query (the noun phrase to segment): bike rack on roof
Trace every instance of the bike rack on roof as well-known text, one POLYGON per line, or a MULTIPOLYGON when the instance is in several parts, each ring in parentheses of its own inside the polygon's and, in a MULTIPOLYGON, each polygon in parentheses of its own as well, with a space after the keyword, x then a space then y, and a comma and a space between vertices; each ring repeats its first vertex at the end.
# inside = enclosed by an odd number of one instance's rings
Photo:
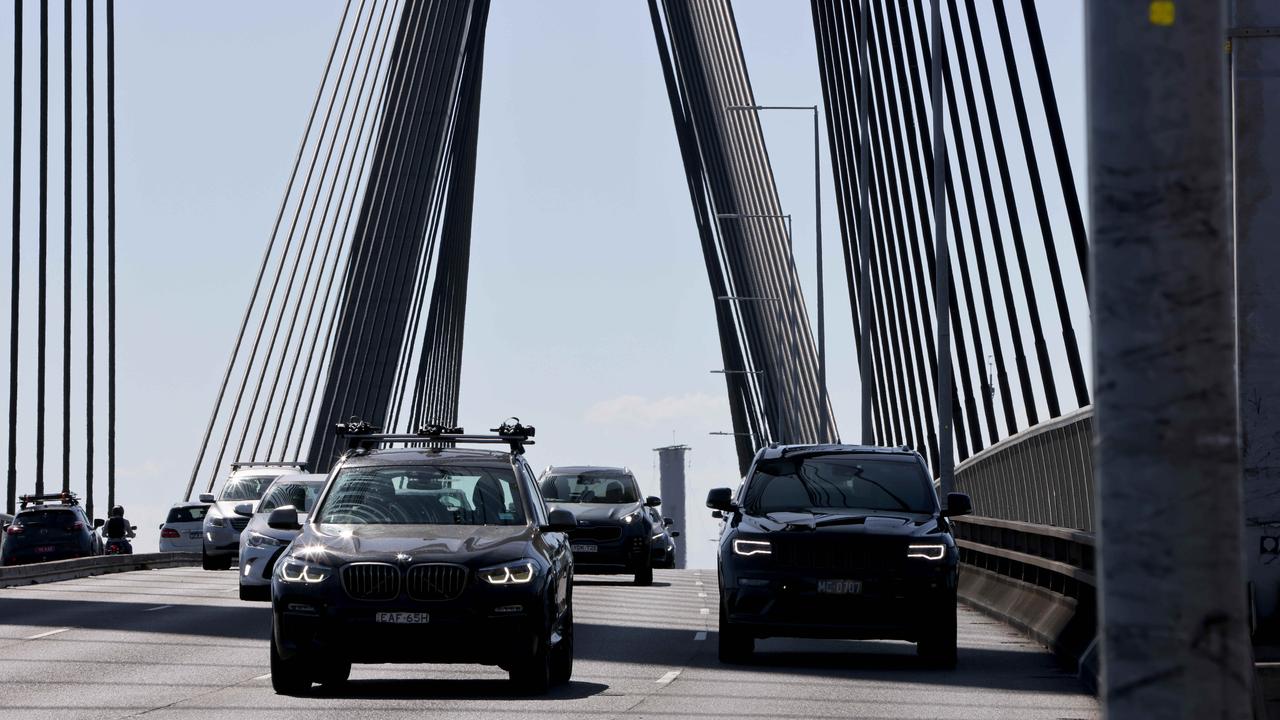
POLYGON ((305 471, 307 468, 307 464, 303 462, 265 461, 237 461, 230 464, 232 471, 243 468, 262 467, 288 467, 297 468, 305 471))
POLYGON ((416 433, 381 433, 382 428, 354 418, 346 423, 340 423, 335 426, 335 435, 348 438, 349 448, 368 451, 381 445, 404 443, 423 443, 432 445, 451 446, 459 443, 472 444, 507 444, 512 454, 519 455, 524 453, 524 446, 534 444, 535 427, 521 424, 518 418, 513 417, 505 421, 497 428, 490 429, 493 435, 466 434, 462 427, 452 427, 432 423, 421 426, 416 433))

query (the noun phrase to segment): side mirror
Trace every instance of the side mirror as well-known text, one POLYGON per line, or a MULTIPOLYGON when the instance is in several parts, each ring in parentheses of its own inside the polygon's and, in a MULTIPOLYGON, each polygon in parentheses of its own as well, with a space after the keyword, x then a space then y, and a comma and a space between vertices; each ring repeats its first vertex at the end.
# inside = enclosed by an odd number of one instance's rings
POLYGON ((670 535, 673 539, 679 537, 681 535, 680 531, 672 531, 671 533, 670 531, 670 535))
POLYGON ((164 525, 162 522, 157 528, 163 530, 164 526, 164 525))
POLYGON ((656 507, 660 506, 662 502, 660 498, 656 496, 648 496, 645 500, 645 505, 649 507, 656 507))
POLYGON ((667 517, 663 519, 662 523, 664 527, 671 527, 674 523, 672 518, 667 517))
POLYGON ((135 531, 137 530, 137 526, 135 525, 131 525, 130 528, 131 531, 135 531))
POLYGON ((98 529, 102 528, 105 524, 105 520, 101 518, 93 519, 93 525, 94 529, 98 529))
POLYGON ((706 504, 709 508, 723 512, 732 512, 736 509, 732 499, 732 491, 729 487, 712 489, 708 494, 706 504))
POLYGON ((964 493, 952 492, 947 495, 946 505, 940 516, 945 517, 953 517, 965 515, 972 513, 972 503, 970 497, 964 493))
POLYGON ((198 496, 199 502, 209 504, 216 502, 216 499, 214 495, 210 493, 203 493, 198 496))
POLYGON ((253 507, 251 503, 245 502, 236 505, 233 510, 234 513, 243 517, 251 517, 253 514, 253 507))
POLYGON ((301 526, 299 522, 297 510, 292 506, 283 506, 271 511, 268 517, 267 523, 270 528, 281 530, 300 530, 301 526))
POLYGON ((557 508, 549 511, 548 516, 548 523, 539 529, 543 532, 568 532, 576 528, 577 524, 576 517, 571 511, 561 508, 557 508))
POLYGON ((711 516, 715 519, 719 519, 721 520, 725 518, 723 514, 720 510, 716 510, 711 513, 711 516))

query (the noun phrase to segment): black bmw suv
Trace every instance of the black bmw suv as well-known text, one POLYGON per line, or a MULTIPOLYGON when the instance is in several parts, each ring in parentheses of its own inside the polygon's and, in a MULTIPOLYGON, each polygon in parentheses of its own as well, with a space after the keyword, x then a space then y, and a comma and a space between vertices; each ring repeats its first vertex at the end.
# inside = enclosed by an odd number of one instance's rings
POLYGON ((909 449, 843 445, 772 446, 759 450, 747 477, 736 495, 727 487, 710 491, 706 505, 724 514, 718 561, 720 596, 719 655, 723 662, 743 662, 752 656, 755 639, 776 636, 848 639, 896 639, 916 642, 919 655, 935 664, 951 668, 956 663, 956 597, 958 553, 948 518, 972 511, 968 495, 952 492, 941 507, 922 457, 909 449))
POLYGON ((649 510, 662 504, 658 497, 642 497, 635 476, 626 468, 583 466, 548 467, 540 479, 541 495, 554 507, 570 510, 576 517, 577 527, 569 534, 577 572, 583 574, 633 574, 635 583, 645 585, 653 583, 654 545, 660 543, 665 551, 669 542, 665 528, 649 510))
MULTIPOLYGON (((499 436, 468 436, 434 430, 404 437, 348 431, 361 446, 339 459, 297 538, 275 566, 272 581, 271 679, 276 692, 290 694, 306 691, 312 683, 335 684, 346 681, 352 663, 431 662, 501 665, 520 688, 537 694, 570 679, 573 659, 572 556, 565 533, 575 525, 571 512, 547 510, 522 451, 533 428, 505 426, 499 436), (511 453, 455 448, 462 442, 510 442, 511 453), (377 448, 397 441, 435 447, 377 448)), ((296 511, 288 506, 271 511, 267 523, 276 529, 299 528, 296 511)))

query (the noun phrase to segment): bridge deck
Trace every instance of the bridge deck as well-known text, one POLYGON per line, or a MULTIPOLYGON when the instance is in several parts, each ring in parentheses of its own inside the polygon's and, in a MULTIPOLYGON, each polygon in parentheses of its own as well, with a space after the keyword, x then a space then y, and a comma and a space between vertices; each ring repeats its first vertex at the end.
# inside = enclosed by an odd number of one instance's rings
POLYGON ((577 659, 573 683, 542 699, 511 697, 501 670, 468 666, 356 666, 350 683, 339 696, 279 697, 270 689, 265 638, 270 623, 267 606, 238 601, 234 573, 183 568, 113 575, 0 591, 0 684, 6 688, 2 716, 30 718, 111 718, 145 713, 154 718, 243 718, 270 708, 272 718, 439 716, 463 718, 569 717, 800 718, 1091 718, 1100 716, 1096 703, 1071 675, 1060 672, 1046 653, 1003 625, 962 609, 960 670, 940 671, 921 668, 908 644, 772 640, 760 642, 761 659, 747 667, 722 667, 715 658, 716 594, 713 572, 659 571, 654 587, 640 588, 607 579, 585 579, 576 587, 577 659))

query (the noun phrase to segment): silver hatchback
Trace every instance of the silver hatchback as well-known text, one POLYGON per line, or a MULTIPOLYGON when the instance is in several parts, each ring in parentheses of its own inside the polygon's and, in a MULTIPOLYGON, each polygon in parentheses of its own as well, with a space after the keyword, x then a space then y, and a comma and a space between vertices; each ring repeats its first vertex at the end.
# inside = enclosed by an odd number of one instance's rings
POLYGON ((239 550, 240 535, 249 522, 249 518, 238 515, 233 511, 239 504, 248 503, 254 508, 268 487, 280 476, 296 474, 306 469, 297 463, 238 462, 231 465, 232 471, 217 497, 208 493, 199 495, 200 502, 210 503, 210 507, 204 519, 202 549, 203 568, 207 570, 224 570, 230 568, 239 550))

